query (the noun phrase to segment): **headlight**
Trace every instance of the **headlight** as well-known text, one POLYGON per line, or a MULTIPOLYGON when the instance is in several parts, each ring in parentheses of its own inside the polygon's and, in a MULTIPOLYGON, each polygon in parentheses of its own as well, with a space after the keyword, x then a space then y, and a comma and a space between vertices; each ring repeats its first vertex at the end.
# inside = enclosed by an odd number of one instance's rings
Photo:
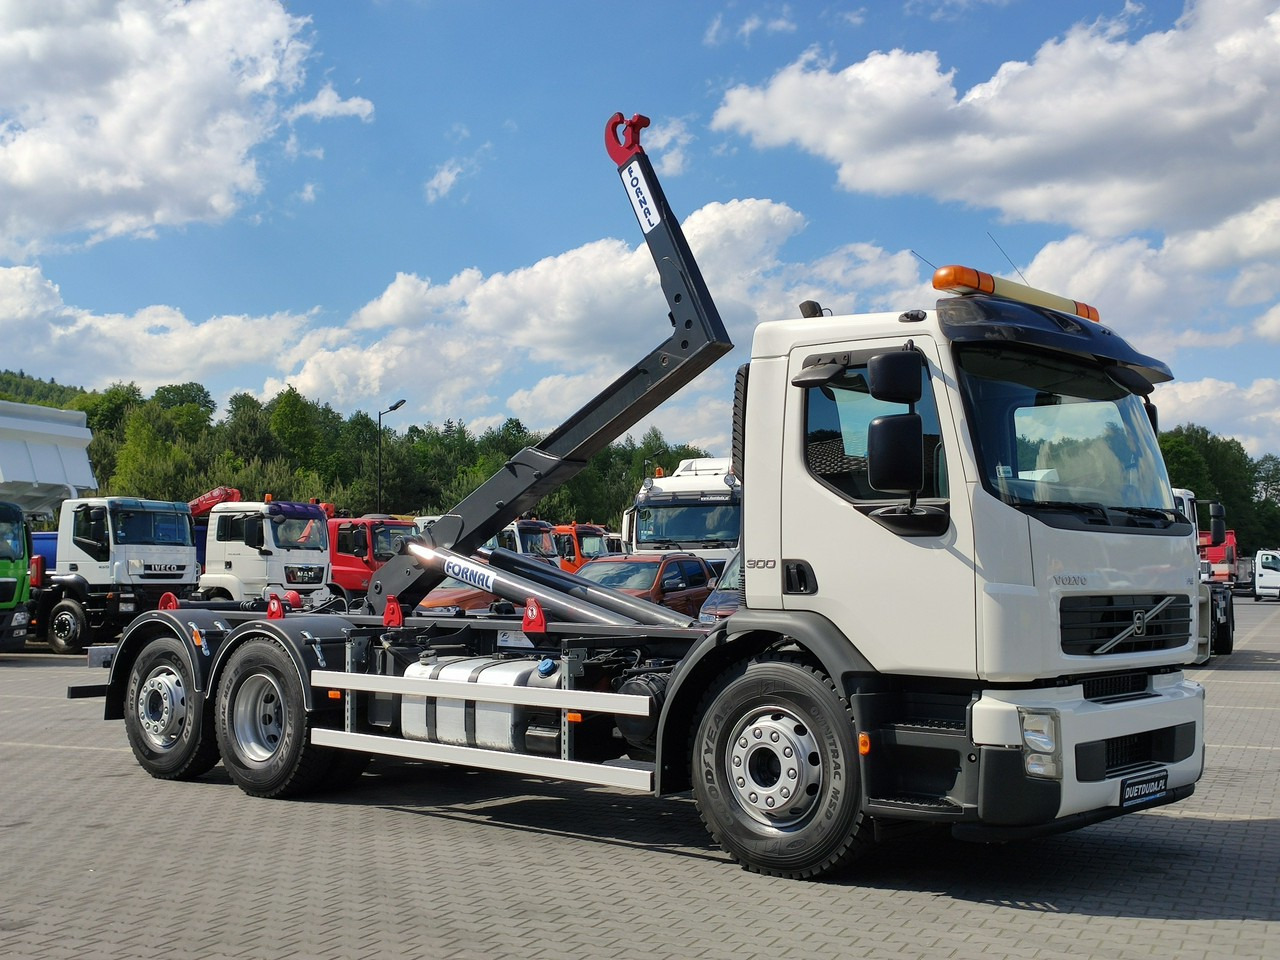
POLYGON ((12 625, 16 627, 27 624, 29 621, 29 613, 24 609, 19 609, 14 612, 12 620, 12 625))
POLYGON ((1024 770, 1030 776, 1047 779, 1059 779, 1062 774, 1058 714, 1055 710, 1035 711, 1019 708, 1019 719, 1023 744, 1024 770))

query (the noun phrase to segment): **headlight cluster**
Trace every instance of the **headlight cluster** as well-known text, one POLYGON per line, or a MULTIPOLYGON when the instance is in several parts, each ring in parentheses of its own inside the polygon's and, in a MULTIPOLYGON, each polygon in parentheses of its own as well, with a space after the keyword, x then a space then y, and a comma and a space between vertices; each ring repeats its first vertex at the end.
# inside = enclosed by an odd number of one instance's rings
POLYGON ((1058 714, 1056 710, 1032 710, 1020 707, 1018 711, 1021 731, 1024 768, 1029 776, 1046 779, 1060 779, 1062 775, 1061 748, 1058 714))

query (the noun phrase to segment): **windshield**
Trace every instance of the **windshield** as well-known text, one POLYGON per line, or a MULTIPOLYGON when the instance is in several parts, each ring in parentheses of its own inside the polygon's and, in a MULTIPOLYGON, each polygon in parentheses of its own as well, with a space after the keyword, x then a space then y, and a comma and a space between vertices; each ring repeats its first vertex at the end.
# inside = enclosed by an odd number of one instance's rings
POLYGON ((520 529, 519 534, 522 547, 521 552, 547 558, 557 558, 558 554, 550 530, 532 530, 520 529))
POLYGON ((6 504, 0 504, 0 560, 22 560, 25 556, 25 550, 22 517, 21 512, 6 504))
POLYGON ((1099 364, 1058 355, 983 345, 958 347, 957 354, 963 394, 973 428, 984 488, 1007 504, 1042 517, 1058 511, 1089 517, 1088 522, 1132 526, 1170 525, 1177 517, 1171 487, 1157 441, 1141 400, 1113 381, 1099 364))
POLYGON ((580 534, 580 549, 583 556, 588 558, 605 554, 609 552, 607 546, 606 541, 603 535, 595 534, 580 534))
POLYGON ((740 503, 651 503, 639 508, 636 513, 636 539, 639 546, 679 548, 709 545, 737 544, 739 537, 741 510, 740 503))
POLYGON ((143 545, 191 546, 194 542, 192 534, 192 521, 189 514, 171 510, 140 510, 111 506, 112 529, 114 542, 118 544, 143 545))
POLYGON ((399 526, 388 526, 381 524, 375 524, 372 528, 373 540, 372 547, 374 558, 381 560, 388 560, 396 555, 396 538, 402 538, 412 533, 415 528, 399 526))
POLYGON ((634 561, 593 561, 585 564, 580 568, 577 575, 605 586, 617 589, 649 590, 654 584, 661 564, 656 562, 634 561))
POLYGON ((276 546, 282 549, 296 549, 322 551, 328 551, 328 539, 327 522, 323 519, 304 517, 278 518, 274 517, 269 525, 272 530, 276 546))

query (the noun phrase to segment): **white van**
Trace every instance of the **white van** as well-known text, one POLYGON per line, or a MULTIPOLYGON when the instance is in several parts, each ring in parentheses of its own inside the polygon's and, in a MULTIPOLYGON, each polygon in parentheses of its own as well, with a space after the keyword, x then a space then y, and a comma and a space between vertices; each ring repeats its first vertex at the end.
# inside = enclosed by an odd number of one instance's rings
POLYGON ((1280 550, 1261 550, 1255 555, 1253 599, 1271 598, 1280 600, 1280 550))

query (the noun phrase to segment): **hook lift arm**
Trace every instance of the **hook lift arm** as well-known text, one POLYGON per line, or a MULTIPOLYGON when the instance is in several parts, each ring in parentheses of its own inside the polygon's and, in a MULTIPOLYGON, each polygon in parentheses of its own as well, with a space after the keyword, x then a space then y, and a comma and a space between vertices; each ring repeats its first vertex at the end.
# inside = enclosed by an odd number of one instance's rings
MULTIPOLYGON (((627 121, 619 111, 610 118, 605 127, 605 147, 616 165, 659 273, 673 331, 670 337, 566 420, 544 440, 521 451, 423 534, 431 544, 467 556, 585 467, 592 456, 617 439, 733 347, 676 217, 672 214, 649 159, 640 143, 640 133, 650 120, 638 113, 627 121)), ((375 614, 382 614, 389 596, 395 596, 403 609, 411 611, 426 594, 443 580, 443 573, 423 567, 411 554, 399 554, 372 576, 366 597, 375 614)))

